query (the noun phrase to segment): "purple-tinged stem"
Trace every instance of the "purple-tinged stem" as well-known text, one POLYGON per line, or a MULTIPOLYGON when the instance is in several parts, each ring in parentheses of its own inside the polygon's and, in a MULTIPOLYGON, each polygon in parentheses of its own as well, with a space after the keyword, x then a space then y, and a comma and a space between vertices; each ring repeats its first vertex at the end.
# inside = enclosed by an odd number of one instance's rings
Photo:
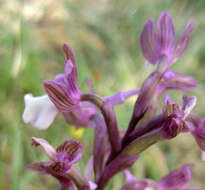
POLYGON ((107 151, 108 147, 109 149, 109 144, 107 130, 105 122, 103 118, 97 114, 93 116, 92 120, 96 123, 95 127, 94 144, 94 149, 93 154, 94 160, 93 158, 94 164, 93 162, 94 166, 95 182, 98 182, 103 172, 105 164, 105 159, 107 151))
POLYGON ((77 186, 78 190, 90 190, 90 188, 87 180, 86 179, 76 168, 72 167, 71 167, 66 174, 75 184, 77 186))
POLYGON ((156 129, 160 127, 165 120, 166 118, 164 114, 161 114, 155 117, 151 120, 145 123, 132 132, 127 139, 127 141, 124 141, 123 146, 122 144, 123 148, 131 142, 136 139, 146 134, 147 133, 151 132, 151 131, 156 129))
POLYGON ((123 149, 119 155, 120 156, 124 156, 131 155, 135 154, 138 155, 142 152, 148 148, 152 145, 158 142, 159 141, 164 140, 164 138, 161 132, 161 129, 159 128, 157 129, 152 131, 134 140, 123 149))
POLYGON ((135 128, 138 122, 142 119, 144 115, 147 111, 153 99, 155 92, 156 94, 156 89, 159 83, 162 78, 168 67, 168 65, 166 57, 162 57, 160 61, 156 70, 157 71, 152 72, 149 76, 144 82, 141 88, 141 90, 137 100, 135 104, 133 113, 132 118, 129 124, 128 128, 124 137, 123 138, 123 144, 126 142, 130 134, 135 128))
MULTIPOLYGON (((157 129, 163 125, 161 124, 165 121, 166 117, 165 118, 164 114, 163 114, 156 116, 156 117, 140 126, 140 127, 130 133, 126 140, 122 143, 122 152, 127 145, 133 141, 134 141, 142 136, 146 135, 146 134, 151 132, 152 131, 157 129)), ((116 153, 114 152, 112 153, 111 153, 107 161, 106 165, 110 163, 116 156, 120 154, 120 152, 116 153)))
POLYGON ((101 112, 103 115, 107 128, 109 139, 113 151, 116 152, 120 151, 121 147, 121 142, 119 133, 118 129, 117 122, 114 110, 112 105, 109 101, 105 101, 100 97, 95 94, 88 93, 86 94, 82 94, 81 97, 81 101, 89 101, 97 106, 101 111, 101 112))

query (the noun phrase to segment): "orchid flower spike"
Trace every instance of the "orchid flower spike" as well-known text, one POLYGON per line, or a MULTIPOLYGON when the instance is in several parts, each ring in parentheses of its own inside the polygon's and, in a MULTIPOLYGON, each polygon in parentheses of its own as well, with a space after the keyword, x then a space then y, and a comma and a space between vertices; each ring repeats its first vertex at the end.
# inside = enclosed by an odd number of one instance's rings
POLYGON ((71 168, 73 164, 74 164, 79 161, 82 155, 81 153, 82 147, 79 143, 79 142, 72 140, 66 140, 55 149, 49 144, 46 140, 34 137, 32 137, 32 145, 38 147, 36 146, 41 146, 50 160, 51 161, 43 162, 35 162, 28 165, 28 168, 36 172, 43 174, 48 174, 54 177, 59 180, 60 184, 67 187, 72 187, 73 185, 72 181, 70 179, 67 174, 71 168))
POLYGON ((95 114, 96 114, 97 110, 91 103, 87 102, 82 102, 80 101, 81 93, 77 83, 78 75, 78 71, 76 63, 76 58, 74 52, 70 46, 70 45, 65 43, 63 46, 64 62, 65 64, 64 69, 64 73, 63 73, 56 75, 55 79, 53 80, 45 80, 43 85, 46 92, 48 96, 58 110, 58 111, 62 113, 64 117, 68 124, 73 125, 77 127, 88 126, 93 124, 90 122, 90 118, 95 114))
POLYGON ((148 20, 144 27, 140 37, 140 46, 143 54, 145 58, 149 63, 153 64, 157 64, 161 57, 162 57, 166 56, 168 60, 169 66, 173 63, 184 53, 188 46, 190 39, 190 34, 194 26, 194 21, 191 19, 188 23, 184 31, 175 43, 175 30, 171 16, 166 12, 162 12, 158 20, 157 24, 157 28, 155 28, 153 19, 148 20))

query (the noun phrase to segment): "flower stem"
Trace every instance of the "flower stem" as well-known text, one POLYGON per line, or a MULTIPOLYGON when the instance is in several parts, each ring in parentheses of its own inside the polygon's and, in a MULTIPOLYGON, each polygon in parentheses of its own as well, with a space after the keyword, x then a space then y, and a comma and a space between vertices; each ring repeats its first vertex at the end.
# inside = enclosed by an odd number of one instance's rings
POLYGON ((117 123, 116 116, 112 105, 109 101, 109 100, 104 101, 103 98, 100 97, 95 94, 89 93, 87 94, 82 94, 81 97, 81 101, 88 101, 94 104, 100 109, 105 121, 108 133, 110 143, 113 151, 116 152, 120 151, 121 147, 121 142, 119 133, 117 123))

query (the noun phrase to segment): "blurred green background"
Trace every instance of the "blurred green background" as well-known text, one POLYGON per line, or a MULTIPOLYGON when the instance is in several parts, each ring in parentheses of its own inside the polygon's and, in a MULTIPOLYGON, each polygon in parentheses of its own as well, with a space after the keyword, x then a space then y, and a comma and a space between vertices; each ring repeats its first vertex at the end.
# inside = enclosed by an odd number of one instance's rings
MULTIPOLYGON (((49 141, 55 147, 67 138, 78 138, 83 145, 85 153, 78 166, 82 172, 92 152, 92 144, 93 130, 88 128, 83 131, 77 132, 70 126, 68 126, 60 114, 50 128, 45 131, 40 131, 29 125, 23 124, 22 115, 24 108, 24 94, 31 93, 36 96, 44 94, 42 86, 43 79, 53 79, 56 74, 62 72, 64 64, 61 49, 63 42, 71 43, 77 57, 77 63, 79 71, 79 85, 82 90, 88 91, 85 79, 90 76, 96 90, 102 96, 111 95, 121 90, 138 89, 145 78, 154 68, 145 69, 145 62, 139 48, 139 35, 146 20, 151 17, 156 20, 162 10, 168 10, 174 19, 177 36, 182 32, 190 17, 196 20, 196 26, 193 32, 189 48, 177 63, 173 65, 172 69, 195 77, 199 82, 198 89, 186 93, 197 96, 198 102, 194 112, 205 117, 205 103, 204 99, 205 87, 205 0, 182 0, 178 1, 170 0, 95 0, 58 0, 30 0, 26 1, 14 0, 1 0, 0 5, 0 142, 0 190, 16 190, 57 189, 57 182, 50 176, 41 176, 26 169, 28 163, 47 159, 41 149, 35 149, 30 146, 30 136, 42 137, 49 141)), ((170 171, 184 164, 192 162, 196 164, 191 185, 205 189, 205 163, 201 161, 200 151, 190 134, 180 135, 172 141, 160 143, 144 152, 131 170, 138 178, 147 177, 157 180, 170 171)), ((135 98, 132 98, 123 105, 115 108, 120 128, 125 128, 130 118, 135 98)), ((124 183, 122 174, 118 174, 111 182, 108 189, 117 189, 124 183)), ((181 101, 182 92, 171 92, 171 96, 181 101)))

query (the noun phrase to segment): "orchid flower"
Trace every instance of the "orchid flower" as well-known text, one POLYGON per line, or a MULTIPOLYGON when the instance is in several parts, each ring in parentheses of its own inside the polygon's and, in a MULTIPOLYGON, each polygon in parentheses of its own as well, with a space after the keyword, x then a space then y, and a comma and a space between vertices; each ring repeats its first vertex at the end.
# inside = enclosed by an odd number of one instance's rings
POLYGON ((28 165, 28 168, 32 170, 41 174, 48 174, 54 177, 58 180, 62 187, 67 187, 70 189, 74 189, 73 185, 74 185, 75 182, 79 186, 88 185, 85 183, 88 183, 86 179, 85 179, 77 173, 77 171, 72 165, 79 161, 82 155, 81 153, 82 147, 79 142, 72 140, 66 140, 55 149, 49 144, 46 140, 34 137, 32 137, 32 145, 37 146, 41 146, 50 160, 51 161, 43 162, 34 162, 28 165))
POLYGON ((194 26, 194 21, 192 20, 189 21, 184 31, 175 43, 175 30, 171 16, 166 12, 162 12, 158 20, 157 25, 157 29, 155 29, 154 22, 152 19, 148 20, 144 27, 140 37, 140 46, 143 54, 145 58, 149 63, 153 64, 157 64, 159 61, 161 57, 166 56, 168 60, 169 64, 171 64, 177 60, 184 52, 187 48, 189 43, 190 38, 190 34, 194 26))
POLYGON ((188 164, 178 169, 173 171, 169 174, 161 179, 160 181, 156 182, 150 179, 146 179, 138 180, 127 170, 125 171, 125 175, 127 183, 127 184, 122 187, 121 190, 201 190, 197 188, 193 188, 189 187, 189 185, 191 178, 191 173, 190 169, 194 167, 194 165, 192 164, 188 164))
MULTIPOLYGON (((44 81, 44 88, 47 94, 39 97, 34 97, 30 94, 25 95, 25 109, 23 115, 23 119, 25 123, 31 123, 35 127, 39 129, 47 129, 52 123, 57 113, 61 112, 68 124, 73 125, 78 128, 79 127, 85 127, 90 126, 94 127, 94 124, 91 118, 97 113, 97 109, 95 105, 87 101, 80 101, 81 93, 77 83, 78 76, 78 72, 76 64, 76 59, 74 53, 72 49, 68 44, 64 44, 63 47, 64 58, 65 62, 64 73, 56 76, 54 80, 48 80, 44 81)), ((121 91, 113 96, 105 97, 104 100, 109 100, 112 105, 118 105, 124 103, 126 99, 134 95, 138 94, 138 90, 121 91)))
POLYGON ((170 95, 166 95, 164 100, 165 104, 164 109, 163 107, 163 112, 166 116, 167 118, 163 124, 162 128, 162 132, 165 138, 169 139, 174 138, 178 134, 181 132, 186 130, 187 129, 185 121, 190 114, 192 110, 196 104, 196 100, 197 100, 195 96, 192 96, 192 97, 184 95, 183 98, 183 105, 181 108, 178 103, 173 102, 169 96, 170 95))

